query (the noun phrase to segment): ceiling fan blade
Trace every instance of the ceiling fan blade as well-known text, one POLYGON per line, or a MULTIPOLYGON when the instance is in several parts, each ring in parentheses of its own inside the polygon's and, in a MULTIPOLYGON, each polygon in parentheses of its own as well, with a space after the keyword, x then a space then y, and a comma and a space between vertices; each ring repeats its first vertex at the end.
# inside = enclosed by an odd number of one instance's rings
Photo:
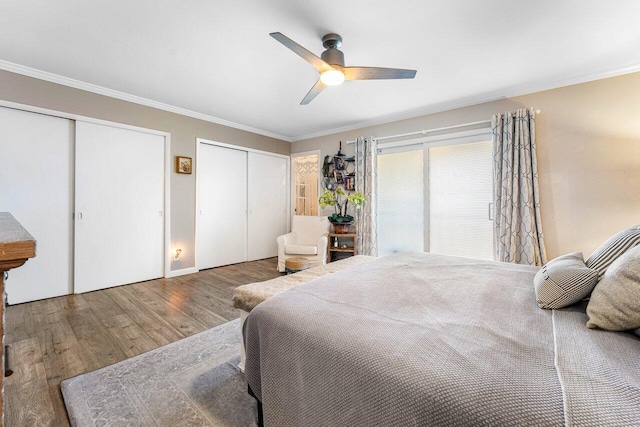
POLYGON ((331 69, 332 67, 320 58, 308 50, 281 33, 275 32, 269 35, 278 41, 298 55, 311 64, 315 68, 320 72, 322 72, 331 69))
POLYGON ((346 80, 359 80, 382 79, 410 79, 414 78, 416 74, 416 70, 399 69, 389 68, 365 67, 344 67, 343 70, 346 80))
POLYGON ((314 85, 301 102, 300 105, 306 105, 310 103, 326 86, 321 80, 318 80, 316 84, 314 85))

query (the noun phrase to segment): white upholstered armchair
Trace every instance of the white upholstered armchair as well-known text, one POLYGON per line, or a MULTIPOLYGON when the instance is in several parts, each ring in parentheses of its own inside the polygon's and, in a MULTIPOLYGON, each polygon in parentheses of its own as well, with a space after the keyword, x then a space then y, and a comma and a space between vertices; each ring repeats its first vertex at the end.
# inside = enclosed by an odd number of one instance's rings
POLYGON ((308 259, 311 267, 324 264, 326 263, 326 257, 328 241, 328 234, 330 230, 330 223, 326 216, 302 216, 294 215, 292 223, 292 230, 289 234, 282 235, 277 238, 278 248, 278 271, 282 272, 285 271, 285 259, 293 257, 303 257, 308 259))

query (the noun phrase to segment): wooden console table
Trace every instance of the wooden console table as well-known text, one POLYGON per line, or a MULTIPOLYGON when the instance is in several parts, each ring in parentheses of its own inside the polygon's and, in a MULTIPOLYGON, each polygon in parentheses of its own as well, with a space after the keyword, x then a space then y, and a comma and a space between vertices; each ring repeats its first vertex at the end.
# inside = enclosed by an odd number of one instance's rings
POLYGON ((4 425, 4 415, 3 398, 5 369, 4 338, 4 308, 5 304, 4 291, 4 282, 5 272, 21 266, 30 258, 35 257, 35 249, 36 243, 34 239, 9 212, 0 212, 0 294, 2 297, 2 302, 0 305, 0 315, 1 319, 0 328, 0 332, 2 335, 2 344, 0 347, 0 357, 2 368, 2 374, 0 378, 0 408, 2 408, 2 415, 0 419, 0 425, 4 425))

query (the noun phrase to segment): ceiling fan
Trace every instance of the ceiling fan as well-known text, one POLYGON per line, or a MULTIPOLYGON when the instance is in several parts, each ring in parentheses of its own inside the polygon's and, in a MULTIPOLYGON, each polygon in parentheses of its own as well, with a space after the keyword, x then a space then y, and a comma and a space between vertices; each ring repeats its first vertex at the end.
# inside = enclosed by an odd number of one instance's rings
POLYGON ((275 32, 269 35, 311 64, 320 74, 320 78, 303 99, 300 104, 305 105, 309 104, 325 87, 342 84, 346 80, 398 79, 411 79, 415 77, 416 70, 370 67, 345 67, 344 62, 344 54, 338 49, 342 44, 342 36, 333 33, 327 34, 322 38, 323 46, 327 49, 322 53, 320 58, 311 52, 281 33, 275 32))

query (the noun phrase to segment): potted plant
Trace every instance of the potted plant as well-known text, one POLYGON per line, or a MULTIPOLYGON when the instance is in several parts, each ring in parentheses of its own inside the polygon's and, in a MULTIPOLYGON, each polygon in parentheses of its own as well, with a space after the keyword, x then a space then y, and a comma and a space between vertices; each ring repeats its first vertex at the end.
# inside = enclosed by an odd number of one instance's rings
POLYGON ((352 215, 348 215, 348 204, 352 203, 358 210, 366 200, 365 196, 360 192, 355 192, 347 195, 341 186, 337 186, 334 190, 325 189, 319 200, 321 208, 325 208, 327 206, 333 206, 335 211, 332 215, 328 216, 329 221, 333 224, 334 232, 342 234, 347 232, 354 219, 352 215))

